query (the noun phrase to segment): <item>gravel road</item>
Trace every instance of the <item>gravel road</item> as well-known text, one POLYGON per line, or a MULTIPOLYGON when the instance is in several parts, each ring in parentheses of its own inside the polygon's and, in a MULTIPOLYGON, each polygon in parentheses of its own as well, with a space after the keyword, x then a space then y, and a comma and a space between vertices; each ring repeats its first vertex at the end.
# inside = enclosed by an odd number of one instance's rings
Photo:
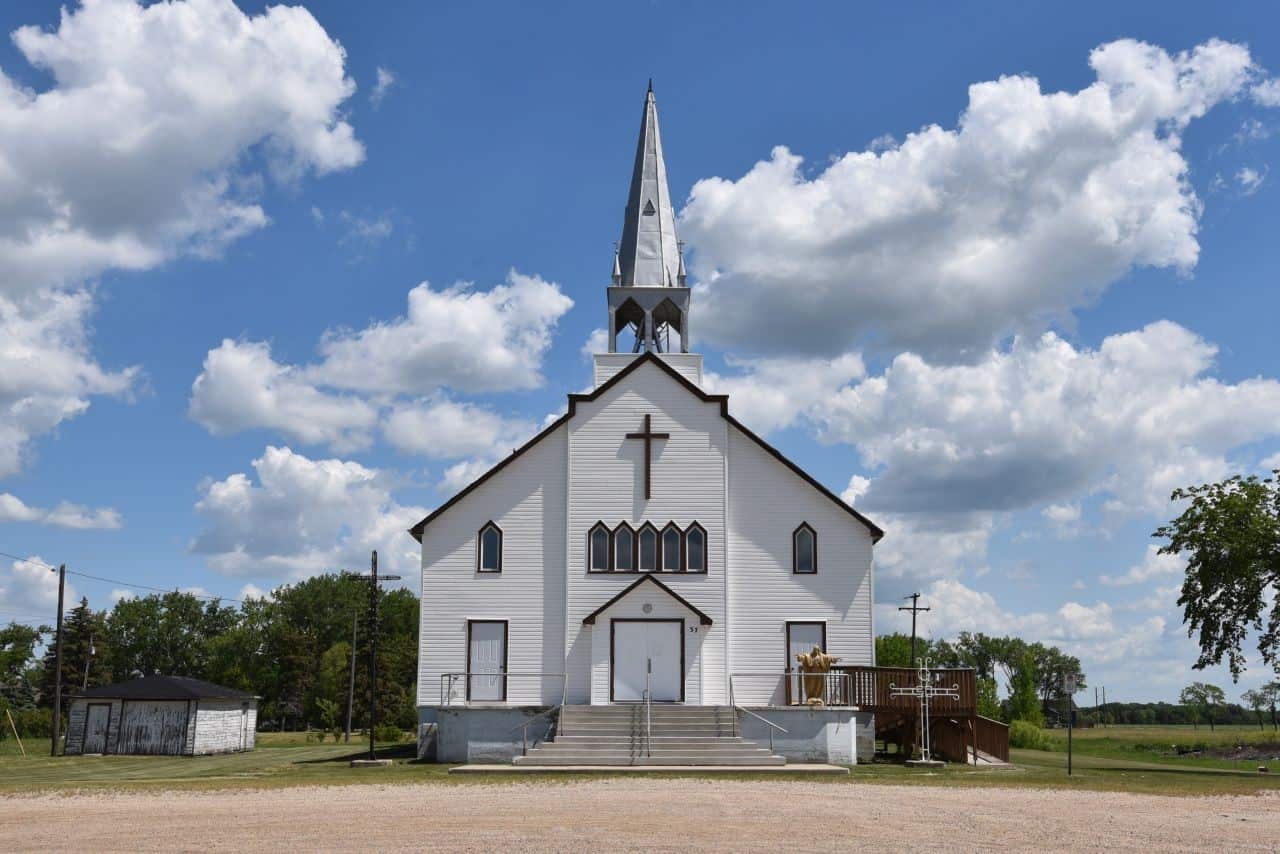
POLYGON ((18 796, 0 799, 0 851, 297 851, 301 850, 566 851, 599 850, 801 851, 866 850, 1012 850, 1273 851, 1280 847, 1280 796, 1173 798, 1142 795, 1044 790, 926 788, 799 782, 748 782, 682 779, 611 779, 573 783, 544 780, 536 783, 327 787, 223 791, 18 796))

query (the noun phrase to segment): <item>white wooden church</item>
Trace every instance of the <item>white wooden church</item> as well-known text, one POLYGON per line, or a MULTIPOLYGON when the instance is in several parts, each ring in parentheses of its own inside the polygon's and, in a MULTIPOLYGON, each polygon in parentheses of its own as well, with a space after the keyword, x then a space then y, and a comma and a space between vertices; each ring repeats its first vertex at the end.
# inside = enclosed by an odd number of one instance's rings
POLYGON ((874 665, 872 553, 883 531, 733 417, 731 400, 702 388, 702 357, 689 351, 691 299, 668 186, 654 93, 647 91, 623 229, 608 290, 608 351, 594 356, 594 390, 568 396, 567 413, 410 529, 423 546, 418 697, 424 754, 446 761, 698 763, 710 759, 753 764, 808 760, 849 763, 872 750, 871 716, 848 705, 848 690, 837 685, 817 705, 796 673, 796 655, 817 646, 846 665, 874 665))

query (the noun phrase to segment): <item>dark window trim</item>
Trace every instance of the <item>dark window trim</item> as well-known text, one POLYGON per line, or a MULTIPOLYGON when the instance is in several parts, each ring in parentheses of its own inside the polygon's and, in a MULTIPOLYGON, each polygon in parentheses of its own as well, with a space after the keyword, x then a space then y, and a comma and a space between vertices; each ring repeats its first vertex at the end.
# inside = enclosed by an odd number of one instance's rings
POLYGON ((707 531, 701 524, 694 520, 685 529, 682 539, 684 551, 684 571, 694 574, 706 574, 709 570, 709 543, 707 531), (702 555, 703 568, 699 570, 689 569, 688 560, 688 535, 695 529, 701 533, 703 542, 702 555))
POLYGON ((659 550, 658 571, 664 573, 685 572, 685 547, 683 530, 672 520, 662 528, 659 535, 659 550), (665 535, 670 531, 675 531, 677 542, 676 569, 667 569, 665 535))
POLYGON ((627 574, 638 572, 638 531, 625 521, 621 521, 611 532, 611 571, 627 574), (617 536, 619 531, 624 528, 631 533, 631 569, 619 569, 617 565, 617 536))
POLYGON ((583 621, 583 625, 593 625, 600 614, 629 594, 642 584, 648 582, 652 583, 680 604, 699 617, 701 625, 709 626, 713 624, 712 618, 685 599, 657 578, 655 573, 645 573, 639 578, 585 617, 583 621))
POLYGON ((609 699, 611 703, 615 701, 614 689, 616 678, 615 654, 616 642, 616 624, 621 623, 678 623, 680 627, 679 631, 680 637, 680 697, 678 702, 683 703, 687 700, 685 694, 686 665, 685 660, 686 651, 685 647, 686 627, 684 618, 612 618, 610 622, 610 646, 609 699))
POLYGON ((468 674, 466 678, 466 701, 471 702, 472 679, 471 672, 471 647, 472 625, 477 624, 502 624, 504 629, 503 636, 503 658, 501 666, 501 672, 503 676, 501 680, 502 694, 499 702, 507 702, 508 687, 506 675, 508 669, 509 653, 509 621, 504 619, 467 619, 466 644, 466 661, 465 672, 468 674))
POLYGON ((661 532, 652 522, 646 521, 640 527, 637 531, 636 546, 636 572, 649 574, 661 572, 661 532), (646 570, 640 567, 640 557, 641 553, 640 538, 646 529, 653 531, 656 537, 655 544, 655 567, 651 570, 646 570))
POLYGON ((587 572, 598 574, 613 572, 613 536, 611 531, 602 520, 598 520, 587 530, 586 556, 587 572), (595 568, 593 558, 593 546, 592 542, 595 532, 600 529, 604 529, 606 536, 606 566, 602 569, 595 568))
POLYGON ((501 574, 503 566, 503 557, 504 535, 502 528, 490 519, 478 529, 477 537, 476 560, 476 572, 486 574, 501 574), (483 569, 483 535, 490 527, 498 532, 498 554, 497 569, 483 569))
POLYGON ((816 625, 822 627, 822 639, 821 643, 823 652, 827 652, 827 622, 819 620, 785 620, 784 655, 787 661, 787 672, 798 669, 797 662, 791 659, 791 647, 790 638, 792 626, 816 625))
POLYGON ((818 548, 818 539, 815 529, 806 522, 802 522, 792 533, 793 559, 793 574, 817 574, 819 569, 818 548), (812 537, 813 549, 812 560, 813 570, 799 570, 797 539, 799 534, 806 529, 812 537))

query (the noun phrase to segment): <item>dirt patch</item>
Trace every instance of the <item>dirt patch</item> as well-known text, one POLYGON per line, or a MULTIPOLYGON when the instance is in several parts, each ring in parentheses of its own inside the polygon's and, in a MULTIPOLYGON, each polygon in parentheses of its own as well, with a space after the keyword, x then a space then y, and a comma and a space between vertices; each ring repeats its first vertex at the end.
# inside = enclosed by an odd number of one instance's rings
POLYGON ((47 795, 0 798, 0 851, 92 850, 96 851, 432 850, 460 851, 681 850, 743 851, 922 850, 1273 850, 1280 835, 1280 796, 1177 798, 1127 794, 1041 790, 920 788, 789 782, 718 781, 711 779, 611 779, 569 783, 542 780, 516 784, 368 786, 244 791, 47 795))

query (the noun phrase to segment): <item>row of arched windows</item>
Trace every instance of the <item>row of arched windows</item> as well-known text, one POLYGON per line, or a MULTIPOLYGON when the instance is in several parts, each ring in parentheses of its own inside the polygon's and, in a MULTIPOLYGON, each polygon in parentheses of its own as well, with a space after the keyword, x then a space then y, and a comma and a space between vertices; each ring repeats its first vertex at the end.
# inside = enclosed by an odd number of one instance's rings
MULTIPOLYGON (((672 521, 660 530, 647 521, 637 530, 624 521, 611 529, 601 521, 596 523, 588 532, 587 555, 589 572, 673 572, 706 573, 708 565, 707 536, 705 529, 696 521, 682 529, 672 521)), ((491 520, 478 531, 477 572, 498 573, 502 571, 502 530, 491 520)), ((817 572, 818 559, 816 533, 808 523, 801 523, 792 534, 793 573, 810 574, 817 572)))
POLYGON ((588 532, 587 553, 589 572, 673 572, 706 573, 708 564, 706 530, 696 521, 682 529, 672 521, 660 530, 648 521, 636 529, 624 521, 612 529, 598 521, 588 532))

